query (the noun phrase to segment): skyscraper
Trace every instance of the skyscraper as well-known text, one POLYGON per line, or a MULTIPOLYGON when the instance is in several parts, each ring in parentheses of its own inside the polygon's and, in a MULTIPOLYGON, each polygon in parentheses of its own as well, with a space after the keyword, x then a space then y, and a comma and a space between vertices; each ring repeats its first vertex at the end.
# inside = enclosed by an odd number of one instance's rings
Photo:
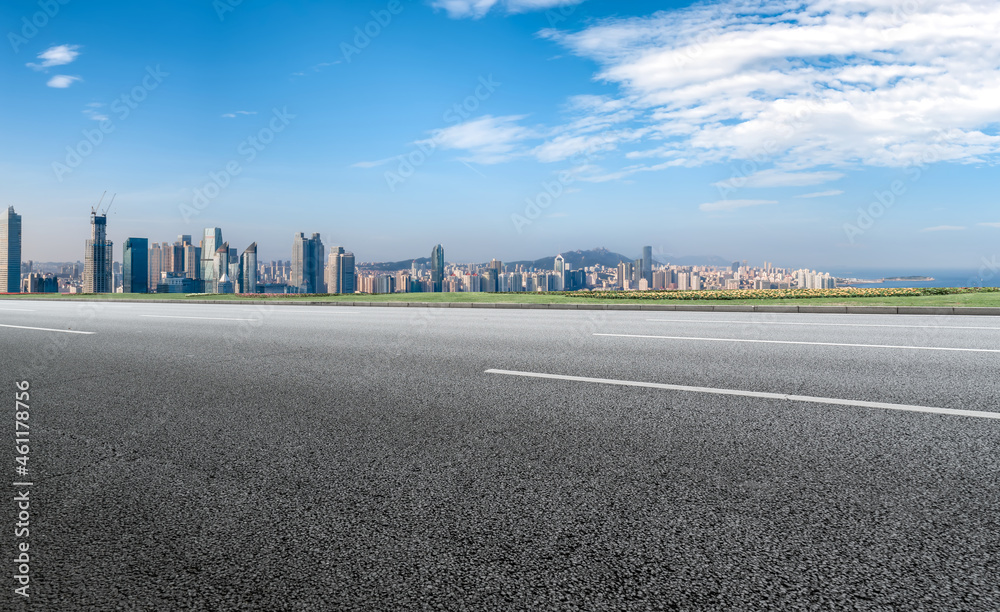
POLYGON ((113 243, 106 239, 106 227, 107 223, 106 214, 99 215, 92 209, 91 218, 91 238, 86 241, 85 251, 83 281, 83 293, 109 293, 114 290, 112 273, 113 243))
POLYGON ((205 292, 214 292, 215 281, 219 280, 215 273, 215 256, 218 249, 223 242, 221 228, 216 227, 214 228, 205 228, 201 248, 201 259, 200 263, 201 273, 200 277, 205 280, 205 292))
POLYGON ((353 253, 347 252, 341 247, 331 247, 329 259, 326 270, 328 289, 329 293, 348 294, 353 294, 356 290, 355 263, 353 253))
POLYGON ((150 247, 148 253, 148 282, 147 286, 154 289, 161 281, 161 273, 167 270, 165 263, 165 258, 163 250, 159 243, 154 242, 150 247))
POLYGON ((257 293, 257 246, 255 241, 242 254, 239 262, 238 289, 239 293, 257 293))
POLYGON ((318 233, 313 233, 311 238, 305 238, 304 233, 299 233, 293 238, 291 284, 298 288, 298 293, 321 293, 326 291, 324 279, 324 268, 323 264, 325 248, 318 233))
POLYGON ((558 254, 554 260, 555 286, 555 291, 561 291, 565 290, 565 275, 566 267, 565 260, 561 254, 558 254))
POLYGON ((0 292, 11 293, 19 293, 21 286, 21 216, 15 213, 13 206, 10 206, 0 218, 0 292))
POLYGON ((443 292, 444 266, 444 250, 442 245, 438 244, 432 249, 431 258, 431 270, 432 292, 443 292))
POLYGON ((652 271, 652 246, 644 246, 642 249, 642 278, 645 278, 651 288, 653 284, 652 271))
POLYGON ((148 239, 131 237, 125 240, 123 247, 123 293, 149 293, 148 254, 148 239))

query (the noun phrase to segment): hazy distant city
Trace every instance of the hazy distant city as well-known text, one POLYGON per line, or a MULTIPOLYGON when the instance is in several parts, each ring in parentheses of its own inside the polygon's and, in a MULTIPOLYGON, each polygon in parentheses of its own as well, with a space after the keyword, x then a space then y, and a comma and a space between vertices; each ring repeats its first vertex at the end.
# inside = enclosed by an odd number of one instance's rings
POLYGON ((83 249, 84 261, 39 264, 21 259, 22 218, 11 205, 1 220, 3 241, 0 245, 0 261, 6 277, 4 284, 7 293, 147 293, 268 294, 361 293, 365 294, 455 292, 530 292, 608 290, 639 291, 655 290, 830 289, 859 279, 838 279, 827 272, 778 266, 768 261, 753 267, 745 260, 723 265, 677 265, 654 257, 652 246, 641 246, 641 256, 633 259, 602 249, 571 252, 533 261, 473 263, 448 263, 443 245, 432 246, 428 257, 392 263, 356 262, 354 254, 343 246, 326 246, 319 233, 299 233, 292 238, 290 260, 258 261, 256 241, 241 251, 224 240, 222 227, 205 228, 202 235, 181 234, 172 242, 152 242, 146 237, 128 237, 116 253, 114 243, 107 239, 107 213, 93 209, 90 218, 90 232, 83 249))

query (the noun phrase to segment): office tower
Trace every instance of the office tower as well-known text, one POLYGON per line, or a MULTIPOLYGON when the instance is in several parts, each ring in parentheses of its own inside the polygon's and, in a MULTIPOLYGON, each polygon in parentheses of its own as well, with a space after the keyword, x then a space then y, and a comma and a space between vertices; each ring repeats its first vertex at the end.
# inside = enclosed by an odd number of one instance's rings
POLYGON ((185 270, 185 276, 190 279, 198 279, 201 277, 200 272, 201 249, 188 242, 185 242, 183 248, 184 252, 185 270))
POLYGON ((433 292, 443 292, 444 267, 444 250, 442 245, 438 244, 432 249, 431 258, 431 279, 433 292))
POLYGON ((740 262, 736 261, 733 261, 731 265, 731 271, 734 272, 738 272, 740 267, 740 262))
POLYGON ((192 235, 182 234, 183 235, 178 235, 177 239, 177 243, 182 245, 187 244, 191 244, 193 243, 192 239, 192 235))
POLYGON ((642 249, 642 270, 641 277, 647 280, 651 288, 653 283, 652 272, 652 246, 644 246, 642 249))
POLYGON ((106 229, 107 222, 106 215, 98 215, 95 210, 91 212, 91 238, 86 241, 83 280, 83 293, 109 293, 113 291, 112 261, 113 257, 113 243, 106 239, 106 229))
POLYGON ((323 276, 324 246, 318 233, 313 233, 311 238, 307 238, 300 232, 293 238, 292 257, 291 285, 297 288, 299 293, 321 293, 326 291, 323 276))
POLYGON ((340 293, 354 293, 356 289, 355 258, 352 252, 347 252, 342 254, 340 258, 339 275, 340 293))
POLYGON ((565 260, 561 254, 560 254, 555 257, 554 262, 555 286, 553 289, 557 291, 561 291, 565 290, 565 275, 566 267, 565 260))
POLYGON ((182 273, 187 271, 187 262, 185 254, 185 248, 184 243, 177 242, 166 248, 170 251, 169 264, 167 271, 172 272, 177 272, 182 273))
POLYGON ((208 287, 215 287, 215 282, 218 278, 215 274, 215 256, 219 247, 223 242, 221 228, 205 228, 201 246, 201 259, 200 263, 201 273, 201 278, 205 281, 207 293, 209 291, 208 287))
POLYGON ((13 206, 10 206, 0 218, 0 292, 11 293, 19 293, 21 286, 21 245, 22 241, 21 216, 15 213, 13 206))
POLYGON ((355 281, 354 258, 353 254, 345 251, 341 246, 331 247, 326 271, 326 281, 328 286, 327 291, 331 293, 344 294, 354 293, 356 288, 355 281))
POLYGON ((148 287, 155 288, 161 281, 161 273, 165 270, 163 252, 160 244, 155 242, 149 247, 148 258, 148 287))
POLYGON ((213 291, 209 291, 209 284, 206 283, 206 292, 219 292, 218 288, 218 284, 221 280, 223 276, 229 276, 230 263, 229 259, 230 255, 230 251, 228 243, 222 243, 217 249, 213 260, 214 272, 214 281, 211 286, 213 291))
POLYGON ((632 272, 632 276, 633 288, 636 289, 638 288, 640 280, 644 279, 643 278, 643 259, 638 259, 633 262, 632 272))
POLYGON ((256 252, 257 246, 255 241, 243 252, 239 262, 238 289, 239 293, 257 293, 257 286, 258 282, 257 273, 257 254, 256 252))
POLYGON ((131 237, 124 240, 123 251, 123 293, 149 293, 148 254, 148 239, 131 237))
POLYGON ((626 281, 631 280, 633 267, 629 262, 620 262, 617 271, 617 287, 624 290, 626 281))

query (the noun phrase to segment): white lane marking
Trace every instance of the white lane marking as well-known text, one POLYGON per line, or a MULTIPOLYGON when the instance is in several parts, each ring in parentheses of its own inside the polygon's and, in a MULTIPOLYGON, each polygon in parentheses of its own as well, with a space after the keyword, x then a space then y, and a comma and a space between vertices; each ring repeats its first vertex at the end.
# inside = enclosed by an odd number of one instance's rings
POLYGON ((0 307, 0 310, 7 311, 14 311, 31 312, 35 312, 35 310, 31 309, 9 308, 4 307, 0 307))
POLYGON ((761 392, 657 383, 584 377, 494 369, 487 369, 485 373, 525 377, 572 381, 623 386, 641 387, 698 393, 783 400, 857 407, 885 409, 970 417, 1000 420, 1000 412, 993 412, 953 409, 844 399, 761 392))
POLYGON ((906 325, 872 324, 832 323, 790 322, 759 321, 747 320, 743 321, 739 320, 701 320, 679 319, 647 319, 647 321, 654 322, 708 323, 744 323, 766 325, 787 325, 810 326, 830 326, 853 327, 898 328, 941 329, 959 329, 982 330, 991 330, 1000 331, 1000 327, 949 326, 937 325, 906 325))
POLYGON ((898 349, 919 350, 970 352, 991 353, 1000 353, 1000 349, 985 349, 969 348, 890 345, 839 343, 798 341, 721 338, 687 337, 652 335, 611 334, 603 333, 595 333, 592 335, 599 336, 633 338, 662 339, 725 342, 780 344, 825 346, 898 349))
POLYGON ((31 330, 65 333, 89 335, 95 334, 96 332, 83 331, 60 329, 34 327, 0 324, 0 327, 31 330))
POLYGON ((260 319, 233 318, 211 317, 176 316, 158 315, 139 315, 143 317, 158 318, 183 319, 214 320, 243 321, 260 321, 260 319))

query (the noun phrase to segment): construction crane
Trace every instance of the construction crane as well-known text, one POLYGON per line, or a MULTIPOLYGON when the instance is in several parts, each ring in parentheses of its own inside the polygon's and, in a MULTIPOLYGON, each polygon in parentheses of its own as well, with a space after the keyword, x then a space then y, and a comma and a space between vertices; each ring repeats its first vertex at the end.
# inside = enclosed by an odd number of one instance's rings
POLYGON ((106 194, 106 191, 104 191, 97 205, 96 206, 92 206, 91 209, 92 215, 96 215, 99 208, 106 194))
POLYGON ((113 204, 115 198, 117 194, 113 194, 113 196, 108 206, 105 210, 103 214, 104 215, 106 216, 113 204))

